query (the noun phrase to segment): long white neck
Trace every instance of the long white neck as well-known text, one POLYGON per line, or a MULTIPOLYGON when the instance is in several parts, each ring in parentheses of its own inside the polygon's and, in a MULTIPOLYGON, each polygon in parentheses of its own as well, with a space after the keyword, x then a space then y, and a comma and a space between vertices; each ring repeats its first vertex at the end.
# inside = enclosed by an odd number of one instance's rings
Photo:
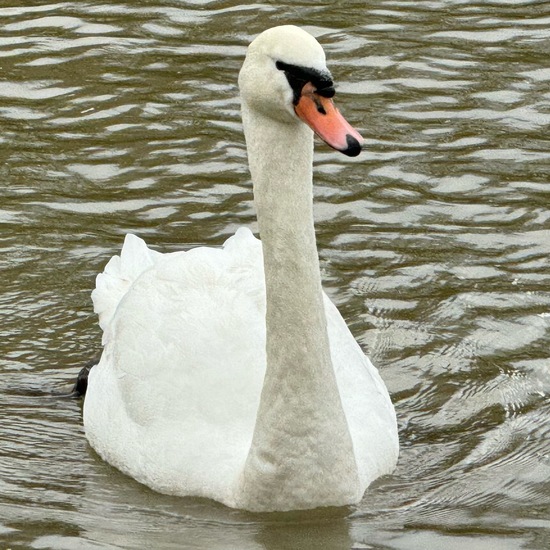
POLYGON ((358 476, 352 443, 342 405, 331 360, 313 219, 312 178, 313 132, 304 124, 279 122, 250 111, 244 102, 243 119, 264 259, 266 290, 267 369, 251 447, 243 473, 241 490, 247 509, 294 509, 346 504, 357 500, 358 476))

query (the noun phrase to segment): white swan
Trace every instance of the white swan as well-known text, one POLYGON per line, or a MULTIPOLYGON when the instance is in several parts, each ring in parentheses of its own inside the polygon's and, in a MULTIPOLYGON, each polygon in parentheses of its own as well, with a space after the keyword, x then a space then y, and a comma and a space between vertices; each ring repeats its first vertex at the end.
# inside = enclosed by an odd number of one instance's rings
POLYGON ((338 311, 322 291, 312 214, 313 129, 331 146, 353 156, 359 153, 362 139, 347 123, 331 103, 334 88, 321 46, 311 35, 292 25, 267 29, 252 42, 239 76, 243 121, 261 238, 261 243, 244 227, 226 241, 222 249, 196 248, 186 252, 163 254, 149 250, 142 240, 128 234, 120 256, 113 257, 99 276, 93 298, 103 332, 104 351, 100 363, 91 370, 84 408, 84 427, 89 442, 104 460, 157 491, 176 495, 209 497, 232 507, 258 511, 290 510, 357 503, 372 480, 395 469, 398 447, 395 413, 383 382, 354 339, 338 311))

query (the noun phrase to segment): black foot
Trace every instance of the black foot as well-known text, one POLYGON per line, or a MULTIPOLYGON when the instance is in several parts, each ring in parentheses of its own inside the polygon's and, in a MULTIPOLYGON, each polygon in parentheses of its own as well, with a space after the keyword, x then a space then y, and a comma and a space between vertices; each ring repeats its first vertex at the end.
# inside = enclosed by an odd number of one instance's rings
POLYGON ((99 362, 99 358, 95 358, 95 359, 88 362, 80 371, 78 375, 75 383, 71 392, 71 396, 77 398, 83 397, 86 392, 88 384, 88 376, 91 369, 99 362))

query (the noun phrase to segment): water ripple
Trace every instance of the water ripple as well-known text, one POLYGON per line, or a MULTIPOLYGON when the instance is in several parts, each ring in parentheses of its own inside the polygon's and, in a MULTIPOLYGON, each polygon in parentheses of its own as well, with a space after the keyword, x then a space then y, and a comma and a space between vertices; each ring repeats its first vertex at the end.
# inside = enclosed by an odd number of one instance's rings
POLYGON ((440 0, 333 3, 319 2, 242 4, 224 1, 135 2, 95 0, 0 8, 2 81, 0 85, 0 171, 1 371, 0 476, 0 541, 12 547, 181 547, 182 541, 198 548, 412 548, 545 548, 548 529, 549 455, 550 218, 546 127, 549 123, 548 10, 539 0, 440 0), (77 369, 96 352, 101 341, 89 297, 95 276, 129 230, 145 237, 155 249, 171 251, 203 243, 217 246, 240 224, 256 227, 235 81, 248 39, 269 25, 304 22, 323 42, 337 86, 337 101, 348 119, 364 133, 367 145, 361 159, 345 159, 318 143, 316 151, 315 212, 325 287, 387 382, 397 408, 402 450, 397 472, 374 485, 350 517, 288 522, 250 516, 190 499, 172 499, 149 492, 99 461, 89 450, 82 435, 79 405, 54 396, 68 389, 77 369))

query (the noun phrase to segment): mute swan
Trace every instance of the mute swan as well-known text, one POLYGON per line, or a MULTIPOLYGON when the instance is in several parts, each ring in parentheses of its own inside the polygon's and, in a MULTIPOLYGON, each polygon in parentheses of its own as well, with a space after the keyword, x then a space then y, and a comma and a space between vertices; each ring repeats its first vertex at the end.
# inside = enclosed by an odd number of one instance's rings
POLYGON ((383 382, 349 331, 339 312, 322 291, 312 212, 312 181, 313 129, 326 143, 352 157, 360 153, 362 138, 341 116, 332 103, 334 88, 321 46, 311 35, 295 26, 281 26, 264 31, 250 44, 239 78, 243 122, 261 239, 257 240, 248 229, 241 228, 219 249, 200 247, 184 252, 162 254, 149 249, 141 239, 127 234, 120 256, 113 256, 97 279, 93 300, 103 334, 104 350, 99 364, 91 370, 83 413, 85 432, 90 444, 104 460, 156 491, 174 495, 207 497, 233 507, 255 511, 283 511, 358 503, 368 485, 376 478, 393 470, 399 453, 395 413, 383 382))

